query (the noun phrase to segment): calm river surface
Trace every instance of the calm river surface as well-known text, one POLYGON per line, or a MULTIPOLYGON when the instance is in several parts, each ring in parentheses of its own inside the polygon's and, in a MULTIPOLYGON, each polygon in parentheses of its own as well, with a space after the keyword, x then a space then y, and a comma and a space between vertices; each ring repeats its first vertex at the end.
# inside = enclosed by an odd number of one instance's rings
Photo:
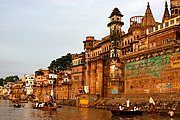
POLYGON ((105 110, 97 109, 93 109, 89 108, 89 109, 84 108, 80 108, 65 106, 62 107, 64 108, 59 108, 55 111, 45 111, 34 109, 31 108, 32 104, 33 103, 27 103, 23 104, 24 106, 25 107, 17 108, 13 108, 13 103, 12 103, 9 101, 4 100, 0 100, 0 120, 180 120, 180 118, 173 118, 175 119, 170 118, 167 116, 161 116, 157 115, 145 114, 142 116, 137 116, 133 117, 127 116, 128 117, 112 116, 112 115, 109 111, 105 110))

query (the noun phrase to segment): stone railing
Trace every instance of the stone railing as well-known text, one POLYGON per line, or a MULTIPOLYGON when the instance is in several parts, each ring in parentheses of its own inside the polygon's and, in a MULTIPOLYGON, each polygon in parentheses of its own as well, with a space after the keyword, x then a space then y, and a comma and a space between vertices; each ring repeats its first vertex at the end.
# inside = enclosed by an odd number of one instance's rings
POLYGON ((146 32, 147 35, 154 32, 167 28, 175 25, 179 25, 180 23, 180 16, 178 16, 169 20, 168 21, 168 22, 163 23, 156 26, 151 29, 147 29, 146 32))

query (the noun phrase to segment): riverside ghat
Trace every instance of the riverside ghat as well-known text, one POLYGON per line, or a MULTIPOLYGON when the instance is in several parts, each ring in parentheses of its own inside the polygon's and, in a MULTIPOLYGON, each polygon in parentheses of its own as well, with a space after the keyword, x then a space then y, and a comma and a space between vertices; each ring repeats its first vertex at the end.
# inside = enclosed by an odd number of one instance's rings
POLYGON ((25 75, 18 81, 5 84, 0 91, 2 98, 14 101, 29 101, 41 103, 44 102, 47 95, 53 97, 58 104, 62 105, 73 106, 76 108, 97 108, 105 110, 110 113, 115 114, 125 113, 130 114, 139 113, 164 115, 168 117, 179 117, 180 109, 180 28, 179 0, 170 0, 170 14, 168 8, 168 3, 163 4, 165 7, 161 22, 156 22, 152 12, 150 3, 148 2, 143 16, 132 16, 130 19, 130 25, 127 34, 121 29, 124 24, 123 19, 123 15, 118 8, 114 8, 109 17, 109 21, 107 25, 109 29, 109 34, 98 41, 94 36, 87 36, 83 42, 84 48, 83 52, 75 54, 68 54, 53 61, 48 70, 40 69, 36 70, 34 75, 25 75))

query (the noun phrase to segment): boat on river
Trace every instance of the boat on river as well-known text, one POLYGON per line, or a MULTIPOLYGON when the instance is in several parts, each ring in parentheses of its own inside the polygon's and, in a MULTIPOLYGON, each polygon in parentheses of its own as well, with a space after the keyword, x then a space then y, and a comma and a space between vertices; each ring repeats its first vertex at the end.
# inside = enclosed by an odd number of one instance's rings
POLYGON ((32 106, 34 110, 35 109, 46 110, 56 110, 58 107, 59 106, 55 103, 50 103, 52 102, 46 103, 47 102, 43 103, 45 102, 41 103, 37 103, 36 101, 35 105, 32 106))
POLYGON ((47 110, 55 110, 59 107, 57 106, 47 106, 39 107, 33 106, 33 110, 34 109, 47 110))
POLYGON ((62 108, 63 106, 62 105, 58 105, 58 108, 62 108))
POLYGON ((124 109, 124 110, 117 109, 113 108, 115 109, 109 109, 110 112, 114 115, 142 115, 143 111, 139 110, 130 110, 126 109, 128 110, 124 109))
POLYGON ((128 98, 126 101, 126 104, 127 102, 126 106, 123 106, 119 105, 118 107, 112 108, 107 109, 110 111, 112 111, 110 112, 114 115, 142 115, 142 114, 144 111, 137 109, 139 108, 135 105, 131 106, 133 105, 130 106, 130 101, 128 98))
POLYGON ((19 104, 14 104, 13 107, 16 108, 20 108, 22 106, 19 104))

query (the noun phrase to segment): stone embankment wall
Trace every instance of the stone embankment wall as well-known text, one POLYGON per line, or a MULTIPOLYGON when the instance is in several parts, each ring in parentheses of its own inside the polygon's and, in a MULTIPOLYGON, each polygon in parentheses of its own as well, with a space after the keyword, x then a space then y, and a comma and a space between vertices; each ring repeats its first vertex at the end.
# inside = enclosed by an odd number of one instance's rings
POLYGON ((170 94, 139 94, 133 95, 135 94, 127 94, 122 96, 124 97, 114 98, 100 98, 96 101, 90 105, 89 106, 94 108, 98 108, 107 109, 113 107, 118 107, 120 105, 126 105, 126 100, 129 99, 132 107, 133 106, 135 105, 142 109, 146 111, 150 110, 150 106, 149 99, 151 96, 154 100, 156 104, 154 108, 160 111, 165 111, 165 112, 171 109, 175 110, 175 111, 180 113, 180 93, 172 93, 170 94))

